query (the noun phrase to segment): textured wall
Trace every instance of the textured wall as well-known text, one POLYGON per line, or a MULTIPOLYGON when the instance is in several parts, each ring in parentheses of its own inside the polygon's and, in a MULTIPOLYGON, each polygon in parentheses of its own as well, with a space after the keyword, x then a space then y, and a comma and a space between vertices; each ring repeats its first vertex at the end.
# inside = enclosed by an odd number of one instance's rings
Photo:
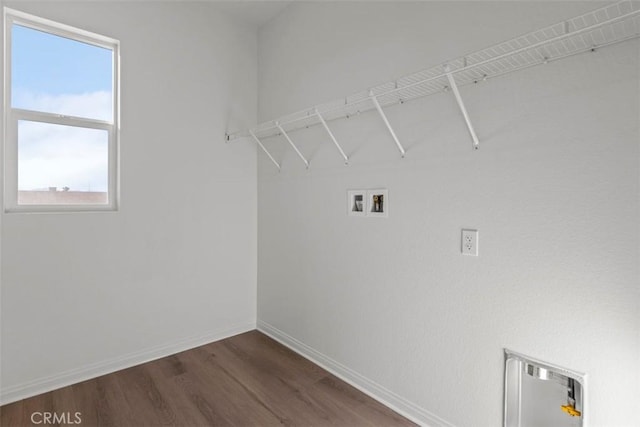
POLYGON ((257 52, 255 29, 233 23, 212 4, 153 2, 19 2, 5 2, 8 6, 121 40, 122 129, 121 136, 121 207, 118 212, 69 214, 2 214, 2 370, 2 393, 9 397, 67 381, 149 357, 162 355, 193 343, 254 327, 256 294, 256 154, 251 144, 226 145, 223 137, 225 130, 255 123, 257 52))
MULTIPOLYGON (((592 426, 632 426, 640 423, 636 407, 640 391, 639 258, 639 67, 638 40, 461 89, 482 143, 475 153, 453 96, 447 92, 386 110, 408 152, 403 160, 379 118, 373 112, 330 124, 351 158, 351 166, 344 168, 341 158, 322 130, 315 128, 290 134, 311 161, 309 172, 282 138, 264 141, 284 167, 279 174, 265 155, 259 153, 258 290, 258 319, 449 422, 461 426, 494 426, 502 424, 503 378, 503 347, 588 374, 588 409, 592 426), (388 188, 391 212, 389 219, 357 218, 346 216, 346 189, 388 188), (480 257, 460 255, 460 228, 480 229, 480 257)), ((358 3, 296 3, 259 32, 259 119, 267 120, 353 92, 599 7, 595 2, 358 3)))

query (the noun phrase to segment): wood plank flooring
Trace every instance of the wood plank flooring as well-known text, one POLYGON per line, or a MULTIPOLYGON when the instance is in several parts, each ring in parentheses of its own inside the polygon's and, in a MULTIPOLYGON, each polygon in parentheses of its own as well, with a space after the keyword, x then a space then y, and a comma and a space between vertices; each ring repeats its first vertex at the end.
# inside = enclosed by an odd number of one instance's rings
MULTIPOLYGON (((409 426, 413 423, 258 331, 246 333, 180 353, 0 407, 0 426, 5 427, 52 425, 43 423, 33 424, 31 418, 34 412, 67 414, 66 422, 53 425, 105 426, 277 426, 409 426), (74 417, 76 412, 80 413, 81 424, 74 417)), ((35 421, 42 421, 41 415, 37 415, 35 421)))

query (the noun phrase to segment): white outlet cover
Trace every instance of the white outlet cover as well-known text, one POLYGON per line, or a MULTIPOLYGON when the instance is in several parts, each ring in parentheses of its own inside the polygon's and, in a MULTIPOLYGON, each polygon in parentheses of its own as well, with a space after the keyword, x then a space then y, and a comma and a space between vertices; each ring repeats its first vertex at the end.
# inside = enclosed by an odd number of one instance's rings
POLYGON ((478 247, 479 239, 478 230, 468 229, 463 229, 461 239, 461 251, 463 255, 478 256, 478 247))

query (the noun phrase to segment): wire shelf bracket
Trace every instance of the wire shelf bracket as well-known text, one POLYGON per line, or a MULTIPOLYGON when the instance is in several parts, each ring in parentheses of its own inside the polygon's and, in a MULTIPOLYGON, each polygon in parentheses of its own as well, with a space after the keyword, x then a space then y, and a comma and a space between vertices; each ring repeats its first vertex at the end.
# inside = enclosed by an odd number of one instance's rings
POLYGON ((273 157, 270 153, 265 147, 259 139, 252 130, 248 131, 250 135, 255 141, 260 148, 264 151, 271 161, 275 164, 278 169, 278 170, 282 170, 280 165, 273 157))
POLYGON ((468 130, 473 141, 473 146, 476 151, 479 147, 479 141, 461 96, 458 87, 452 74, 451 74, 449 65, 445 65, 444 68, 448 81, 462 114, 466 123, 468 130))
POLYGON ((316 108, 314 111, 315 115, 317 116, 325 130, 328 134, 336 147, 340 153, 344 160, 345 165, 349 165, 348 157, 345 153, 332 132, 328 126, 324 118, 316 108))
POLYGON ((281 168, 259 141, 282 134, 308 168, 309 164, 282 127, 287 126, 287 133, 319 125, 325 129, 347 164, 349 160, 329 127, 330 122, 377 109, 403 158, 405 151, 382 108, 439 93, 450 88, 453 92, 472 139, 474 149, 479 148, 479 140, 460 94, 460 88, 466 85, 476 84, 514 72, 549 63, 583 53, 594 52, 601 48, 640 38, 640 0, 623 0, 514 38, 412 74, 407 75, 336 100, 317 105, 258 125, 248 131, 239 131, 226 135, 227 142, 251 136, 276 165, 281 168))
POLYGON ((304 156, 293 142, 289 136, 282 127, 279 122, 276 121, 275 124, 278 129, 282 135, 289 143, 301 159, 304 162, 307 169, 309 168, 309 162, 304 156))
POLYGON ((369 91, 369 96, 387 128, 391 135, 397 147, 400 152, 403 159, 405 155, 405 150, 399 140, 394 130, 388 120, 377 98, 373 93, 373 91, 369 91))

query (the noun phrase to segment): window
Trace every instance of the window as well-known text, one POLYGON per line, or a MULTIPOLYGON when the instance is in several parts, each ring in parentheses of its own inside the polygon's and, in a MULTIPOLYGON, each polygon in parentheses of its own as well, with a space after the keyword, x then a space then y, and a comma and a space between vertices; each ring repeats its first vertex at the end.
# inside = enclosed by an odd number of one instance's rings
POLYGON ((118 97, 119 43, 112 39, 5 8, 4 139, 4 211, 58 211, 115 210, 117 206, 118 170, 118 97))

